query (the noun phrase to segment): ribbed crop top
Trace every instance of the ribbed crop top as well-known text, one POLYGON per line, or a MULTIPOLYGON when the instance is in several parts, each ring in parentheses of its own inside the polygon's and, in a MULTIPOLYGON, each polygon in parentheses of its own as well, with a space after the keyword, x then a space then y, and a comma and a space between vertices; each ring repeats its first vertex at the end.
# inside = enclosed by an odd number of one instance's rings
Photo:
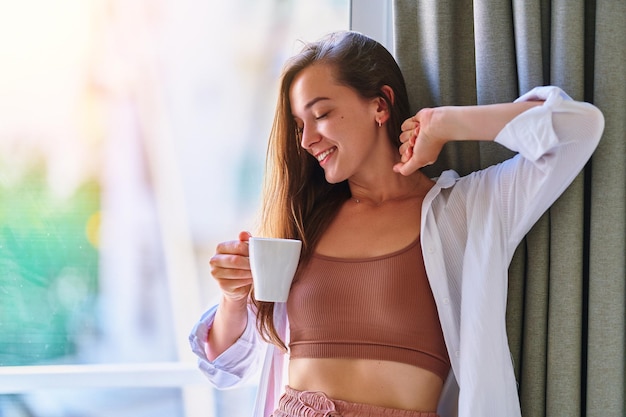
POLYGON ((290 326, 290 357, 295 358, 354 358, 386 360, 410 364, 431 371, 445 380, 449 370, 450 364, 435 303, 425 270, 419 237, 415 242, 403 249, 387 255, 367 259, 337 258, 314 254, 310 260, 297 271, 287 303, 290 326))

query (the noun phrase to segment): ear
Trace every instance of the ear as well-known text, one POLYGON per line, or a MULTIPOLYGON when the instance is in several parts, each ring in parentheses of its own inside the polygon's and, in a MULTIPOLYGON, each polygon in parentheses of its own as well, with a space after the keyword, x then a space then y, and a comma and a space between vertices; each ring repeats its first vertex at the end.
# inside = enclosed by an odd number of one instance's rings
POLYGON ((387 101, 381 97, 377 97, 376 100, 377 107, 376 110, 376 121, 381 123, 385 123, 389 119, 390 115, 389 103, 394 104, 395 97, 393 89, 387 85, 384 85, 381 89, 382 94, 384 94, 388 101, 387 101))
POLYGON ((395 95, 393 90, 390 86, 386 85, 384 85, 381 89, 382 92, 387 98, 391 104, 394 104, 395 100, 395 95))

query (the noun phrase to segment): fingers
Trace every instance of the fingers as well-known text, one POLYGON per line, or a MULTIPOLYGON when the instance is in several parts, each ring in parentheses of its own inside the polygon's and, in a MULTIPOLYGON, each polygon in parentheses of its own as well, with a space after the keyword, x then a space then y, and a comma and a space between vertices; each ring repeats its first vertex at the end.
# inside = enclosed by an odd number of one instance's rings
POLYGON ((401 128, 402 131, 409 131, 415 129, 419 124, 419 117, 418 119, 419 111, 417 114, 406 120, 402 123, 401 128))
POLYGON ((400 162, 393 167, 394 172, 407 176, 419 169, 430 164, 424 160, 420 155, 416 153, 416 148, 421 148, 417 152, 423 151, 423 144, 420 142, 418 147, 418 141, 425 141, 423 136, 419 137, 420 133, 419 122, 417 126, 413 131, 403 132, 408 138, 407 142, 403 142, 399 149, 401 156, 400 162))
POLYGON ((404 158, 405 156, 409 158, 411 157, 413 149, 417 139, 417 134, 414 134, 407 139, 409 140, 404 141, 400 147, 399 148, 399 152, 402 156, 404 158))
POLYGON ((403 125, 402 131, 400 135, 400 142, 405 143, 416 137, 419 133, 420 125, 419 123, 415 123, 407 124, 406 121, 403 125))
MULTIPOLYGON (((248 236, 243 236, 246 240, 229 241, 218 244, 215 255, 210 259, 211 273, 217 278, 227 277, 231 275, 235 278, 245 277, 250 274, 249 251, 249 245, 247 239, 248 236)), ((243 232, 240 235, 242 238, 243 232)))
POLYGON ((439 150, 433 147, 425 134, 424 129, 427 129, 432 109, 423 108, 412 117, 404 121, 401 126, 402 132, 400 136, 401 145, 398 150, 401 156, 400 162, 393 167, 394 172, 404 175, 409 175, 421 168, 432 163, 430 162, 431 156, 437 157, 439 150))
POLYGON ((246 278, 251 277, 249 258, 245 256, 241 255, 215 254, 210 260, 211 273, 216 279, 225 278, 229 279, 230 278, 236 279, 237 278, 246 278))
POLYGON ((216 252, 209 261, 211 273, 225 295, 234 298, 239 298, 246 295, 252 282, 252 275, 250 270, 248 240, 251 235, 247 232, 241 232, 238 240, 223 242, 218 244, 216 252))
POLYGON ((412 158, 407 161, 398 163, 393 167, 394 172, 407 176, 413 173, 423 166, 417 161, 417 158, 412 158))
POLYGON ((243 231, 239 233, 239 240, 241 241, 245 241, 247 242, 252 235, 248 232, 247 231, 243 231))
POLYGON ((244 234, 248 232, 241 232, 240 236, 240 240, 236 240, 218 243, 216 250, 216 254, 228 254, 244 256, 246 257, 249 256, 249 246, 248 242, 249 234, 247 236, 244 234), (241 239, 242 237, 245 239, 241 239))

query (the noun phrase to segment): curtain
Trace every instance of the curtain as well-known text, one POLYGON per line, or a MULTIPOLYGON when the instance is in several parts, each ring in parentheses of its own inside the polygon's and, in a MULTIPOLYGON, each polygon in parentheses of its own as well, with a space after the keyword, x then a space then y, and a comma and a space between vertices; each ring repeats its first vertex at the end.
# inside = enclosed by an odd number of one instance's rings
MULTIPOLYGON (((535 226, 520 245, 510 266, 507 317, 507 330, 519 388, 523 416, 626 416, 626 337, 626 2, 618 0, 394 0, 395 55, 405 75, 413 111, 426 106, 484 104, 511 101, 537 85, 558 85, 575 99, 594 103, 604 113, 606 124, 602 141, 582 173, 535 226)), ((452 143, 446 145, 438 162, 425 170, 428 175, 436 176, 444 169, 453 168, 462 175, 509 158, 512 153, 495 143, 452 143)))

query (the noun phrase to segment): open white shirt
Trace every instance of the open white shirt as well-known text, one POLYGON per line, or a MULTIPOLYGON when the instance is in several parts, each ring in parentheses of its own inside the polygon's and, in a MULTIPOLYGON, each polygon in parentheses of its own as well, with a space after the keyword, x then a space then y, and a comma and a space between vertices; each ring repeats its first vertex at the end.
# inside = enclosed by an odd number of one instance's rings
MULTIPOLYGON (((600 111, 590 104, 574 101, 557 87, 537 87, 515 101, 544 100, 543 105, 529 109, 516 117, 498 134, 496 141, 519 154, 509 160, 462 177, 451 171, 444 171, 423 201, 421 221, 421 242, 426 270, 437 307, 451 363, 451 369, 439 403, 438 412, 442 417, 515 417, 521 415, 516 382, 506 333, 505 320, 509 263, 518 245, 539 218, 565 190, 583 168, 598 144, 604 127, 604 120, 600 111)), ((244 333, 234 345, 213 361, 208 360, 205 353, 207 335, 216 311, 215 306, 204 314, 191 333, 190 342, 193 350, 199 358, 199 367, 219 389, 238 385, 257 373, 263 363, 254 417, 268 417, 275 409, 285 384, 283 371, 286 357, 279 349, 262 341, 256 330, 254 313, 249 309, 248 325, 244 333)), ((283 340, 289 340, 285 303, 276 303, 274 322, 283 340)))

